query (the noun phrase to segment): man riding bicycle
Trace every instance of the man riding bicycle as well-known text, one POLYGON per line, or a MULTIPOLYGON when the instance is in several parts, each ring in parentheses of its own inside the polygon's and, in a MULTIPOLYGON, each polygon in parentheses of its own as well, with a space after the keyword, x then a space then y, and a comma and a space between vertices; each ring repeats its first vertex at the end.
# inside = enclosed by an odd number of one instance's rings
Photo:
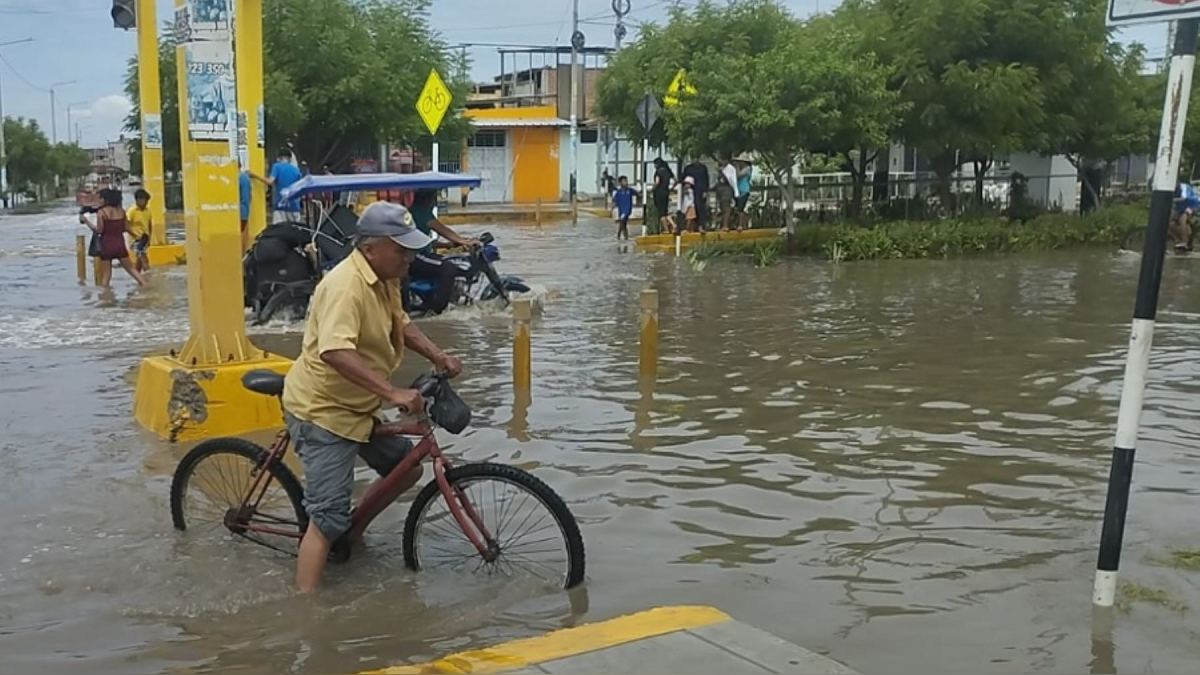
MULTIPOLYGON (((388 474, 413 446, 400 435, 372 439, 377 414, 385 404, 413 414, 424 408, 419 391, 394 387, 388 379, 400 364, 406 348, 415 351, 452 378, 462 372, 461 360, 442 351, 411 321, 401 306, 399 282, 407 276, 416 253, 433 243, 431 238, 417 229, 412 216, 402 205, 379 202, 370 205, 358 220, 355 250, 320 281, 312 298, 300 355, 286 377, 283 398, 287 426, 303 464, 306 483, 304 506, 310 520, 299 549, 295 582, 301 592, 312 592, 319 583, 331 546, 350 529, 350 508, 355 456, 360 456, 382 477, 388 474)), ((419 464, 405 477, 404 490, 412 486, 422 475, 419 464)))

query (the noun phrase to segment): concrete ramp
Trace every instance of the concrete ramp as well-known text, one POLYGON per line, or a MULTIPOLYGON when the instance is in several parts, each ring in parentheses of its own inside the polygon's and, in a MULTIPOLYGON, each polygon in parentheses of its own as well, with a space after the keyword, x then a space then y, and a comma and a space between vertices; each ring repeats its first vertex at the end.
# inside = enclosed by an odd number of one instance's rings
POLYGON ((451 673, 539 673, 563 675, 686 673, 690 675, 724 675, 786 673, 852 675, 856 672, 833 660, 790 643, 767 632, 742 623, 713 608, 702 606, 680 606, 658 608, 446 657, 427 664, 399 666, 369 671, 359 675, 401 675, 451 673))

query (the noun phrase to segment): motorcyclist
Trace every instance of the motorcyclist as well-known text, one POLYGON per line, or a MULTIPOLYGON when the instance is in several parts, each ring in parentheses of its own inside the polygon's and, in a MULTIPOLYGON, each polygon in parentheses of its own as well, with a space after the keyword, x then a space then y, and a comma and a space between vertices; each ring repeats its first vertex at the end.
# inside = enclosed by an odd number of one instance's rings
POLYGON ((1184 252, 1192 250, 1192 242, 1194 235, 1191 222, 1196 212, 1200 210, 1200 195, 1191 184, 1186 182, 1180 184, 1178 193, 1175 200, 1175 206, 1169 232, 1169 239, 1173 242, 1176 252, 1184 252))
POLYGON ((436 252, 436 248, 461 247, 473 248, 479 245, 478 240, 461 236, 438 219, 434 212, 437 202, 438 190, 416 190, 410 211, 416 226, 422 232, 432 236, 434 232, 442 237, 429 246, 418 252, 409 269, 409 278, 429 280, 433 285, 434 291, 425 304, 425 309, 432 313, 439 313, 445 310, 449 303, 453 290, 455 277, 466 273, 458 266, 448 263, 436 252))

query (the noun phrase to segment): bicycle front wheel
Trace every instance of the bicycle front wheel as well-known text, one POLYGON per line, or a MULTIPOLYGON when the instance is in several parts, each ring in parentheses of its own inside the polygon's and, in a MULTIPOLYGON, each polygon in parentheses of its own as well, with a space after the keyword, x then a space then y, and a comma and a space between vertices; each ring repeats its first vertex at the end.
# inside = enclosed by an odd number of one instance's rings
POLYGON ((266 547, 293 554, 300 536, 308 524, 302 504, 303 488, 291 470, 279 462, 265 463, 267 453, 257 445, 238 438, 219 438, 203 442, 191 450, 178 465, 172 481, 170 496, 173 523, 176 529, 208 536, 232 534, 266 547))
POLYGON ((406 565, 413 570, 440 568, 508 577, 526 575, 569 589, 584 579, 585 558, 583 542, 575 519, 560 497, 542 481, 527 472, 512 466, 482 463, 453 468, 445 474, 451 488, 456 491, 465 512, 474 512, 489 540, 486 554, 481 554, 456 521, 436 482, 432 481, 423 488, 412 504, 404 528, 403 552, 406 565))

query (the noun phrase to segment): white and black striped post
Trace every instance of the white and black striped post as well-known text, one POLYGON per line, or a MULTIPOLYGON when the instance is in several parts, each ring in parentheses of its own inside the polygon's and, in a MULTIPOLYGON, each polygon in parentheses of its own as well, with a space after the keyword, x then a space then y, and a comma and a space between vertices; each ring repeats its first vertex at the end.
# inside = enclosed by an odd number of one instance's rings
POLYGON ((1093 595, 1094 605, 1110 608, 1114 603, 1139 425, 1142 409, 1170 218, 1172 213, 1197 47, 1197 35, 1200 19, 1178 21, 1170 64, 1167 89, 1156 157, 1149 219, 1144 243, 1128 354, 1124 374, 1093 595))

